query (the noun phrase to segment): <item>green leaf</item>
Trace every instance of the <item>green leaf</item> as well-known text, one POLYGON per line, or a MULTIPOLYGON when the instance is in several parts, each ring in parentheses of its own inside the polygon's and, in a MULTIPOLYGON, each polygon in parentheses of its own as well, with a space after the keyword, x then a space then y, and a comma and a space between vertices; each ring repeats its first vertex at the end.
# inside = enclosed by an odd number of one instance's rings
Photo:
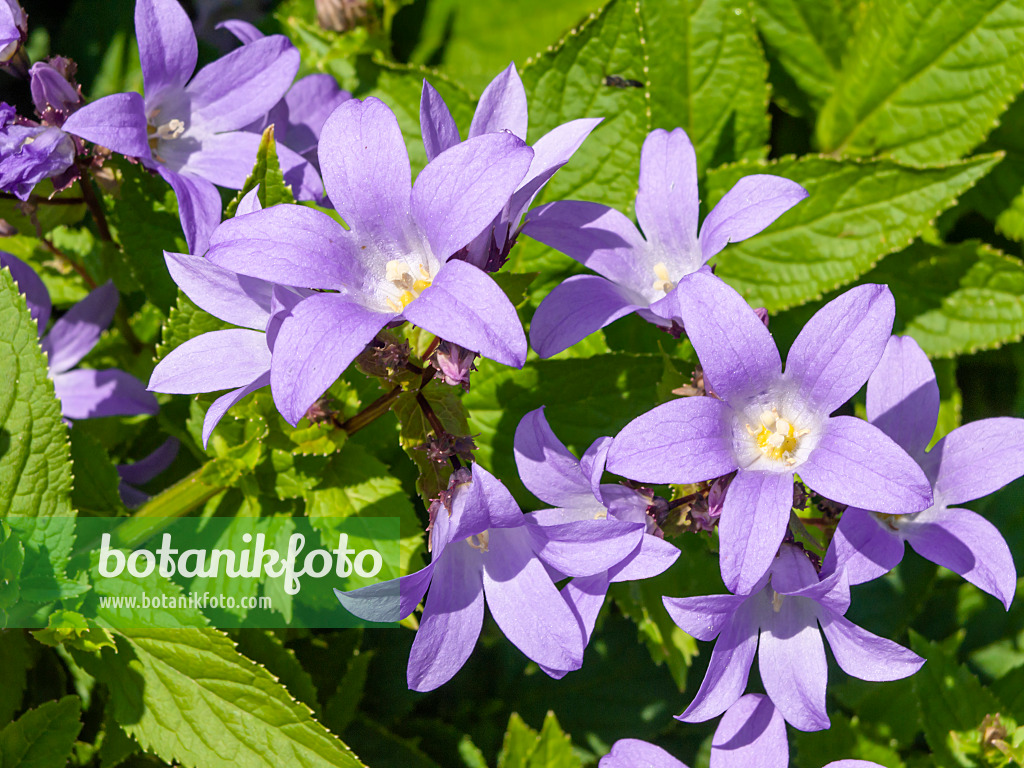
POLYGON ((503 747, 498 759, 498 768, 581 768, 583 762, 574 752, 570 738, 561 728, 553 712, 548 710, 540 734, 530 728, 515 712, 510 718, 508 728, 504 738, 503 747))
POLYGON ((16 631, 0 631, 0 658, 4 658, 4 685, 0 686, 0 725, 6 725, 21 707, 21 701, 27 684, 27 674, 31 661, 26 632, 16 631))
POLYGON ((24 298, 18 291, 8 270, 3 268, 0 272, 0 328, 5 329, 0 339, 0 380, 6 382, 0 390, 0 516, 18 531, 25 550, 25 559, 20 581, 21 598, 27 601, 45 602, 59 597, 64 579, 63 575, 73 536, 72 526, 56 518, 73 516, 70 500, 72 476, 67 432, 48 372, 47 360, 40 348, 35 321, 31 318, 24 298))
POLYGON ((184 293, 179 290, 175 304, 170 310, 161 330, 161 343, 156 346, 157 359, 162 360, 174 349, 192 338, 211 331, 227 329, 235 327, 198 308, 184 293))
POLYGON ((964 197, 963 205, 975 209, 995 223, 997 232, 1014 240, 1024 240, 1024 98, 1019 96, 1001 117, 999 125, 980 149, 982 151, 1005 151, 1005 158, 964 197))
POLYGON ((242 198, 259 184, 257 195, 262 208, 284 203, 294 203, 295 199, 291 187, 286 184, 278 161, 273 123, 264 130, 258 149, 255 166, 239 192, 228 205, 226 211, 226 218, 233 217, 242 198))
POLYGON ((109 223, 116 231, 116 236, 123 249, 117 260, 118 264, 127 266, 133 284, 128 283, 116 268, 112 270, 115 282, 121 292, 131 292, 141 286, 149 300, 166 314, 175 301, 177 289, 167 270, 162 250, 184 253, 188 252, 178 215, 177 201, 174 192, 166 182, 140 165, 126 162, 114 162, 121 176, 118 195, 104 195, 109 223))
POLYGON ((108 685, 117 722, 144 748, 169 762, 178 760, 183 766, 209 768, 264 768, 268 765, 335 766, 342 768, 360 768, 362 764, 349 749, 314 719, 309 707, 295 700, 265 668, 239 653, 226 635, 214 629, 178 630, 139 629, 119 632, 117 653, 104 648, 95 666, 97 677, 108 685))
POLYGON ((71 432, 71 455, 74 465, 74 486, 72 492, 72 500, 77 510, 99 515, 117 516, 125 511, 118 490, 120 479, 114 464, 105 447, 85 430, 73 428, 71 432))
POLYGON ((502 749, 498 757, 498 768, 525 768, 529 755, 537 741, 537 732, 528 726, 517 713, 513 712, 510 717, 507 729, 503 739, 502 749))
POLYGON ((392 409, 400 423, 399 443, 421 472, 415 486, 426 506, 443 490, 447 489, 451 469, 450 462, 438 463, 431 460, 423 448, 427 443, 428 437, 436 433, 417 398, 422 397, 437 418, 442 428, 452 435, 463 436, 470 434, 467 411, 455 388, 436 381, 420 392, 404 392, 396 399, 392 409))
POLYGON ((242 630, 232 634, 236 641, 238 649, 244 656, 265 666, 297 700, 307 705, 316 713, 319 709, 317 692, 309 673, 304 669, 292 650, 286 646, 278 633, 270 630, 242 630))
POLYGON ((896 321, 893 332, 908 334, 915 338, 929 356, 946 357, 993 348, 1024 338, 1024 263, 976 241, 969 241, 960 244, 937 246, 919 242, 902 252, 890 257, 865 276, 865 281, 888 284, 896 299, 896 321))
POLYGON ((746 4, 728 0, 641 0, 639 5, 643 28, 644 59, 649 91, 649 128, 684 128, 695 146, 699 171, 728 162, 743 159, 759 159, 766 156, 769 127, 767 111, 768 104, 767 65, 746 4))
POLYGON ((0 731, 0 764, 6 768, 63 768, 67 765, 76 738, 82 726, 80 718, 81 700, 76 696, 66 696, 58 700, 48 702, 35 709, 29 711, 0 731))
POLYGON ((884 256, 906 247, 936 216, 955 202, 956 197, 991 169, 998 158, 985 156, 939 168, 912 168, 889 161, 838 160, 819 156, 807 156, 762 163, 740 163, 710 172, 703 192, 710 209, 739 178, 754 173, 770 173, 792 179, 803 185, 811 194, 760 235, 728 246, 718 258, 717 273, 752 303, 774 312, 807 302, 862 275, 884 256))
POLYGON ((928 661, 912 678, 921 710, 925 737, 932 750, 935 764, 941 768, 957 768, 976 764, 965 758, 959 747, 957 735, 976 731, 988 715, 995 715, 1003 709, 1001 703, 986 689, 971 671, 957 662, 957 650, 963 638, 962 633, 953 636, 940 644, 931 642, 911 632, 911 649, 928 661))
POLYGON ((773 60, 773 66, 777 63, 802 92, 812 107, 819 107, 830 95, 841 67, 841 59, 852 33, 852 22, 837 3, 817 0, 754 0, 754 16, 757 27, 773 60))
POLYGON ((886 155, 905 162, 930 164, 953 161, 969 152, 983 141, 1024 81, 1024 6, 1020 0, 912 0, 875 3, 850 45, 841 76, 817 123, 817 140, 823 151, 849 155, 886 155))

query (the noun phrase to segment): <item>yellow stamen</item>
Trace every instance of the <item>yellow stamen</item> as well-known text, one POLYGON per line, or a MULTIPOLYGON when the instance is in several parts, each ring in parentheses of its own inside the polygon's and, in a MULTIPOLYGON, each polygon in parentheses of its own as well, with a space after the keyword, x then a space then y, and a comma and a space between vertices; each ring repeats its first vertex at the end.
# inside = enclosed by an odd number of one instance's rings
POLYGON ((799 439, 810 432, 809 428, 797 430, 790 421, 780 416, 775 407, 768 411, 763 411, 759 416, 760 428, 756 429, 748 423, 745 430, 755 439, 756 445, 765 456, 775 461, 783 461, 788 465, 792 466, 795 462, 794 454, 799 444, 799 439))
POLYGON ((471 536, 466 539, 467 543, 473 548, 483 552, 489 552, 489 536, 487 531, 482 532, 482 533, 471 536))

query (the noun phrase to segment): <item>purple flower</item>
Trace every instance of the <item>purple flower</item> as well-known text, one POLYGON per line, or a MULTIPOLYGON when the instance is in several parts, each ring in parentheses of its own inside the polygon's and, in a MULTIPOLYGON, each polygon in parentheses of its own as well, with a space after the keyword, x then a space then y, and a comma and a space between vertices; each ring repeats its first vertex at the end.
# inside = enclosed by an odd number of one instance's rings
MULTIPOLYGON (((784 719, 769 697, 760 694, 747 694, 738 699, 724 715, 712 739, 710 768, 789 768, 789 749, 784 719)), ((827 764, 824 768, 882 768, 875 763, 857 760, 841 760, 827 764)))
POLYGON ((167 439, 162 445, 145 457, 131 464, 122 464, 115 466, 120 479, 118 491, 123 503, 129 508, 135 508, 145 503, 151 497, 133 486, 148 482, 164 472, 173 462, 177 455, 180 444, 178 440, 172 437, 167 439))
MULTIPOLYGON (((205 333, 191 339, 173 350, 158 363, 150 378, 149 390, 177 394, 190 394, 230 389, 228 393, 215 400, 205 414, 202 436, 204 449, 213 430, 228 410, 249 394, 270 384, 272 351, 283 319, 294 306, 312 292, 279 285, 229 271, 201 257, 165 252, 165 259, 171 276, 184 293, 198 306, 218 318, 239 327, 205 333)), ((259 209, 258 189, 252 189, 240 202, 235 216, 244 216, 259 209)))
POLYGON ((543 205, 529 214, 523 233, 562 252, 599 274, 569 277, 541 302, 531 324, 531 346, 543 357, 554 355, 617 319, 634 312, 657 325, 669 328, 678 317, 677 285, 683 277, 697 271, 730 242, 738 242, 757 234, 808 194, 798 183, 772 175, 753 175, 741 178, 706 217, 698 235, 698 199, 696 155, 685 130, 678 128, 670 132, 658 128, 650 133, 642 146, 636 213, 642 235, 630 220, 617 210, 593 202, 559 201, 543 205))
POLYGON ((16 0, 0 0, 0 65, 8 64, 16 57, 27 37, 27 16, 16 0))
POLYGON ((888 512, 887 507, 849 508, 843 513, 823 566, 827 572, 844 566, 851 584, 859 584, 881 576, 902 561, 905 542, 924 557, 955 572, 983 590, 997 597, 1008 610, 1014 594, 1017 577, 1010 550, 996 527, 975 512, 954 506, 990 494, 1024 474, 1024 419, 993 418, 976 421, 953 430, 926 453, 926 449, 936 427, 939 409, 939 391, 931 364, 912 337, 892 337, 877 368, 867 383, 867 413, 869 420, 902 447, 923 469, 933 489, 934 505, 919 513, 896 516, 867 511, 874 508, 888 512))
MULTIPOLYGON (((284 97, 265 115, 244 129, 261 134, 271 123, 275 128, 275 139, 303 157, 319 171, 317 147, 322 128, 327 119, 337 106, 351 98, 352 94, 341 89, 331 75, 320 73, 306 76, 295 82, 284 97)), ((225 28, 245 45, 265 37, 253 24, 241 20, 229 20, 218 24, 217 28, 225 28)))
POLYGON ((470 472, 460 469, 453 477, 450 510, 439 509, 433 520, 431 534, 432 563, 415 573, 350 592, 335 591, 342 605, 353 614, 370 621, 396 621, 409 615, 426 595, 426 601, 408 664, 408 687, 420 691, 434 690, 454 676, 470 656, 482 627, 485 597, 493 618, 511 642, 550 674, 580 668, 585 643, 580 625, 552 581, 541 555, 567 575, 590 573, 620 560, 631 545, 629 527, 620 527, 612 537, 596 541, 591 526, 575 522, 546 529, 522 513, 503 484, 476 463, 470 472))
MULTIPOLYGON (((207 65, 192 77, 197 61, 197 43, 190 20, 176 0, 136 0, 135 20, 146 98, 134 93, 111 94, 79 109, 63 124, 66 131, 130 157, 138 157, 147 167, 157 171, 175 190, 181 220, 191 254, 204 253, 209 235, 220 220, 221 202, 216 185, 240 190, 255 162, 260 136, 241 129, 263 116, 280 100, 290 86, 299 66, 299 53, 284 36, 276 35, 248 44, 207 65)), ((299 199, 314 199, 323 189, 313 168, 302 158, 285 147, 279 147, 278 156, 287 182, 293 185, 299 199)))
POLYGON ((225 222, 211 239, 210 262, 239 273, 270 281, 326 290, 300 302, 282 325, 271 368, 271 384, 277 408, 294 425, 385 325, 403 319, 464 348, 507 365, 521 367, 527 354, 526 339, 515 309, 493 279, 473 265, 449 257, 473 239, 502 208, 529 167, 533 152, 512 134, 485 134, 451 148, 433 159, 412 184, 408 154, 395 116, 381 101, 373 98, 342 102, 324 125, 319 152, 329 198, 351 230, 345 230, 331 217, 302 205, 281 205, 225 222))
POLYGON ((638 739, 619 739, 612 747, 611 751, 600 760, 598 768, 688 768, 685 764, 671 756, 668 752, 657 746, 638 739))
POLYGON ((38 275, 28 265, 6 252, 0 252, 0 267, 7 267, 25 296, 31 315, 37 321, 43 352, 48 356, 49 372, 65 419, 81 419, 123 415, 156 414, 158 410, 156 399, 137 378, 119 369, 74 369, 75 365, 96 345, 113 318, 120 297, 111 282, 102 285, 72 307, 54 323, 48 334, 43 335, 51 312, 51 304, 48 292, 38 275))
MULTIPOLYGON (((626 524, 634 527, 633 540, 635 544, 624 552, 624 557, 609 568, 575 578, 564 588, 563 595, 578 617, 589 640, 610 583, 650 578, 664 572, 679 557, 679 550, 673 545, 646 531, 649 519, 645 513, 649 500, 633 490, 617 484, 600 484, 611 438, 599 438, 578 461, 554 435, 541 408, 525 415, 517 427, 514 440, 515 456, 520 476, 524 484, 534 495, 556 508, 538 511, 529 515, 537 524, 545 527, 587 521, 595 536, 601 537, 603 526, 599 522, 626 524)), ((539 549, 539 555, 556 569, 560 569, 559 562, 547 557, 545 550, 539 549)))
POLYGON ((750 593, 686 598, 662 598, 674 623, 699 640, 708 641, 718 638, 711 656, 707 673, 692 703, 677 719, 687 722, 701 722, 723 713, 742 696, 756 650, 759 656, 759 669, 765 690, 786 721, 800 730, 813 731, 830 727, 825 705, 827 662, 818 624, 825 635, 838 665, 849 675, 871 681, 888 681, 910 676, 924 663, 922 659, 905 648, 857 627, 844 617, 850 602, 849 587, 842 569, 822 580, 799 547, 785 544, 766 575, 750 593))
MULTIPOLYGON (((508 203, 479 235, 467 244, 460 256, 473 265, 488 272, 494 272, 503 264, 518 233, 523 215, 539 192, 559 168, 566 163, 603 118, 583 118, 562 124, 540 138, 532 146, 534 156, 528 171, 513 193, 508 203)), ((528 117, 526 92, 513 62, 487 86, 480 99, 467 136, 472 138, 486 134, 507 131, 526 141, 528 117)), ((443 98, 428 82, 424 81, 420 109, 421 131, 428 161, 461 141, 458 128, 443 98)))
POLYGON ((22 200, 27 200, 35 184, 46 178, 57 177, 64 173, 73 165, 76 152, 73 138, 56 127, 35 125, 25 121, 16 122, 14 111, 9 105, 3 104, 0 113, 0 191, 12 193, 22 200))
POLYGON ((73 81, 75 66, 71 60, 61 57, 54 57, 48 62, 37 62, 30 69, 30 89, 35 108, 43 124, 61 127, 69 115, 78 109, 84 102, 79 88, 73 81))
POLYGON ((608 470, 645 483, 697 483, 739 470, 727 489, 719 523, 721 572, 729 590, 744 593, 753 588, 771 564, 787 528, 792 507, 794 475, 823 496, 845 504, 887 509, 891 513, 917 512, 931 505, 931 491, 923 472, 909 456, 878 428, 852 416, 829 416, 858 391, 874 369, 885 348, 895 313, 892 295, 884 285, 864 285, 853 288, 827 304, 809 320, 789 350, 785 374, 772 335, 738 293, 708 272, 698 272, 683 279, 676 290, 683 322, 702 365, 706 385, 717 395, 686 397, 663 404, 629 423, 616 438, 608 456, 608 470))

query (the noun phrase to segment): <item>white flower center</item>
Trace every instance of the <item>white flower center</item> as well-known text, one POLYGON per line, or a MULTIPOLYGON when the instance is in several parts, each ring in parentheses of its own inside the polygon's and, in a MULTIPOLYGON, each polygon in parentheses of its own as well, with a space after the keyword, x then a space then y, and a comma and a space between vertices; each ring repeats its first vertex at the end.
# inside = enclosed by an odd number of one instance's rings
POLYGON ((761 412, 757 428, 748 423, 745 428, 749 435, 754 438, 757 447, 764 456, 776 462, 782 461, 788 466, 793 466, 796 462, 795 453, 799 446, 801 438, 810 433, 810 429, 798 429, 792 422, 781 416, 776 407, 761 412))
POLYGON ((182 135, 185 129, 185 123, 177 117, 169 121, 154 128, 151 136, 159 140, 177 139, 182 135))
POLYGON ((395 312, 400 312, 421 294, 423 290, 431 286, 433 277, 422 263, 415 264, 415 269, 407 261, 400 259, 392 259, 385 264, 385 300, 388 306, 395 312))

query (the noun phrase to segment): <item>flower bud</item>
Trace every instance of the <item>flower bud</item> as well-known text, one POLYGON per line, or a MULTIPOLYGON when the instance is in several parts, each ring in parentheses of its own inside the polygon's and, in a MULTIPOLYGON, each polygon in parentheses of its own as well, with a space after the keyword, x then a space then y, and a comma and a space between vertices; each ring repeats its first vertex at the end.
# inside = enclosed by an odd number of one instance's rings
POLYGON ((24 76, 27 61, 22 49, 27 37, 27 16, 16 0, 0 0, 0 65, 11 69, 20 76, 24 76))
POLYGON ((35 107, 43 124, 60 127, 71 113, 84 103, 79 88, 73 81, 75 65, 72 61, 63 57, 55 57, 48 62, 38 62, 30 68, 30 89, 35 107))
POLYGON ((477 354, 447 341, 441 341, 433 359, 434 365, 441 373, 445 383, 452 386, 461 386, 465 390, 469 391, 469 383, 470 371, 475 370, 474 361, 477 354))

